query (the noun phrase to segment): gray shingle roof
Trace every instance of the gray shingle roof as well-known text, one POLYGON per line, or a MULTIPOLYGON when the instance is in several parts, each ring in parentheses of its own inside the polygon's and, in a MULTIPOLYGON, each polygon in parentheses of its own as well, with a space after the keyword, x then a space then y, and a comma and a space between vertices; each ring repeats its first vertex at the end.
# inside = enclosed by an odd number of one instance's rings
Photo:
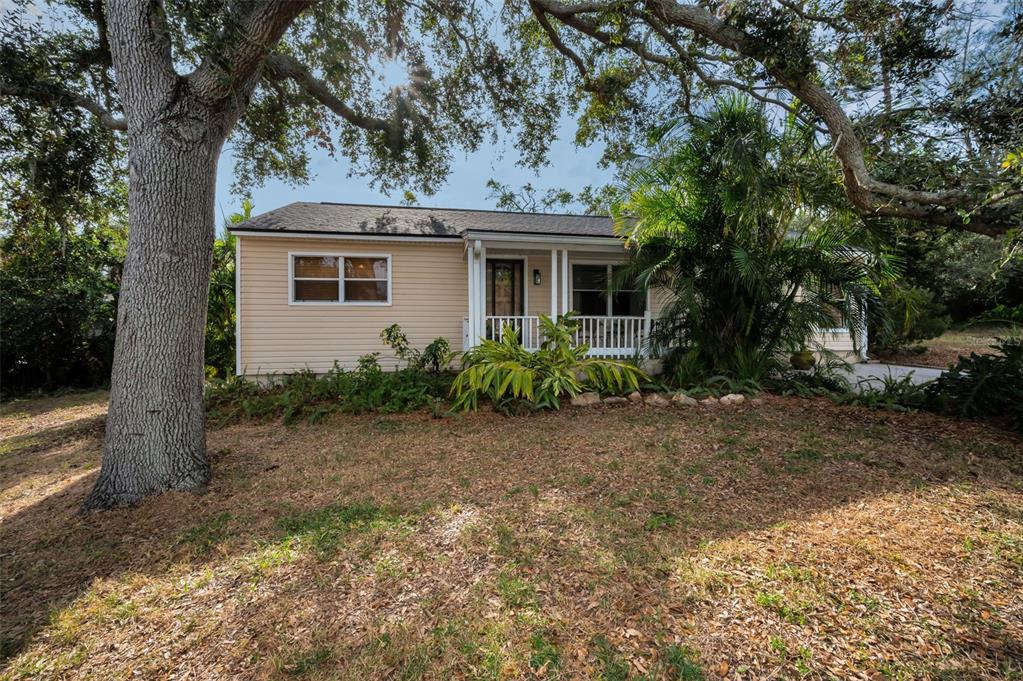
POLYGON ((332 203, 296 202, 264 213, 242 223, 231 226, 231 230, 305 233, 309 234, 324 233, 448 237, 462 236, 468 230, 485 232, 610 237, 614 236, 612 220, 606 216, 524 213, 484 210, 428 208, 332 203))

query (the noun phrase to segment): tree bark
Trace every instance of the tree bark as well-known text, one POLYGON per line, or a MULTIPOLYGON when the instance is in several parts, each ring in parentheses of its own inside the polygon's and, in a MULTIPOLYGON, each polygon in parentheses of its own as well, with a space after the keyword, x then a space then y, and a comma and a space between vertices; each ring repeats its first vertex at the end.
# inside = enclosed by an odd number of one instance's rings
POLYGON ((175 115, 164 121, 129 133, 129 237, 120 299, 107 428, 100 476, 85 505, 88 509, 136 502, 148 494, 169 490, 200 490, 209 482, 211 471, 206 454, 203 398, 205 325, 212 250, 215 235, 214 210, 216 165, 224 141, 219 117, 210 117, 200 103, 186 99, 175 102, 175 115))
POLYGON ((210 480, 211 468, 206 453, 203 394, 205 329, 215 228, 214 211, 217 162, 225 140, 244 109, 260 75, 262 59, 311 0, 268 0, 239 5, 227 29, 216 40, 215 58, 208 58, 189 76, 176 73, 162 0, 107 0, 107 22, 111 57, 124 109, 129 151, 129 239, 120 293, 109 411, 100 475, 84 506, 88 509, 134 503, 150 494, 170 490, 202 490, 210 480))
POLYGON ((232 121, 223 111, 202 101, 173 67, 161 0, 112 0, 108 4, 111 51, 127 119, 129 178, 129 237, 120 295, 107 427, 99 478, 84 506, 88 509, 135 503, 148 494, 169 490, 199 490, 209 482, 211 471, 206 454, 203 400, 205 319, 214 235, 214 203, 217 160, 232 121))

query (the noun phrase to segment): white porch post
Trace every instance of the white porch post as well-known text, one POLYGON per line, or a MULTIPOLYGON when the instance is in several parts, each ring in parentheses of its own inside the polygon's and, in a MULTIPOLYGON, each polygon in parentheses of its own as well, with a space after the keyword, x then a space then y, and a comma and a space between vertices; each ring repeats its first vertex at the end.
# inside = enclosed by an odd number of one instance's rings
POLYGON ((551 263, 550 282, 551 290, 550 294, 551 312, 551 318, 556 320, 558 315, 558 299, 557 295, 558 273, 558 250, 551 248, 551 263))
POLYGON ((477 338, 481 338, 485 336, 486 330, 486 303, 487 299, 486 280, 486 249, 482 242, 478 240, 476 242, 479 253, 478 275, 479 279, 478 299, 477 303, 478 307, 478 325, 477 338))
POLYGON ((569 302, 569 275, 568 252, 567 248, 561 251, 561 300, 562 314, 566 314, 570 311, 569 302))
POLYGON ((469 349, 476 346, 478 340, 477 305, 476 301, 478 293, 477 291, 479 279, 477 275, 477 263, 474 245, 471 241, 467 246, 466 252, 467 258, 468 280, 468 347, 464 349, 469 349))
POLYGON ((648 343, 652 330, 652 314, 649 303, 649 293, 648 291, 646 309, 645 307, 643 322, 640 353, 644 357, 650 357, 650 352, 648 343))

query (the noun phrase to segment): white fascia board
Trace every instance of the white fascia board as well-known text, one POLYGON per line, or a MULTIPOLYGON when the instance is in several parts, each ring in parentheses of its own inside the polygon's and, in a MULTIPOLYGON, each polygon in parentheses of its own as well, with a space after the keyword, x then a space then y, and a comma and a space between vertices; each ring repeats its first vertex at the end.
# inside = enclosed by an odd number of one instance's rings
POLYGON ((272 232, 253 230, 237 230, 232 232, 235 236, 248 237, 288 238, 309 239, 330 239, 358 241, 409 242, 451 244, 464 242, 463 238, 459 236, 445 237, 409 235, 397 235, 336 233, 280 232, 272 232))
POLYGON ((466 231, 466 239, 478 239, 490 244, 496 245, 504 243, 513 243, 522 248, 529 248, 545 250, 553 246, 587 246, 610 251, 617 251, 624 250, 624 242, 616 237, 608 237, 514 233, 482 232, 466 231))

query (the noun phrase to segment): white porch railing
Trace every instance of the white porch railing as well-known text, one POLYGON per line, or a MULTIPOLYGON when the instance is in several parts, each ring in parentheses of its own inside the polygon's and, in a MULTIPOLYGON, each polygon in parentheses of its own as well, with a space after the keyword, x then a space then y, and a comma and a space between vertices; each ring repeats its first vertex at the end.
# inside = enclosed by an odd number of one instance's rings
POLYGON ((487 339, 503 341, 507 327, 515 330, 523 347, 528 350, 538 349, 542 340, 539 323, 539 318, 535 316, 487 316, 485 319, 484 332, 487 339))
MULTIPOLYGON (((573 340, 577 344, 588 344, 590 356, 613 357, 630 357, 646 353, 646 340, 650 333, 652 321, 649 317, 633 316, 608 317, 604 316, 578 316, 574 318, 578 324, 573 340)), ((486 316, 484 324, 484 334, 487 339, 502 340, 506 329, 510 327, 516 331, 524 348, 531 351, 538 349, 542 340, 538 316, 486 316)))

